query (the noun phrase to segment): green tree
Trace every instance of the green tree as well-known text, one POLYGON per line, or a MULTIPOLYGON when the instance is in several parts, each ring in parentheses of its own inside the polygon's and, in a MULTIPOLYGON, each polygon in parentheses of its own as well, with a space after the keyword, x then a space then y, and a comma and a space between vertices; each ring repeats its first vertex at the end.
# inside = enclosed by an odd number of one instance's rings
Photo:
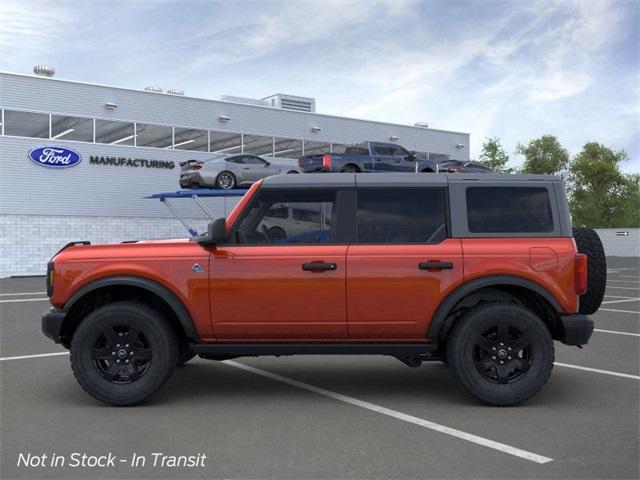
POLYGON ((636 174, 626 175, 621 172, 619 163, 627 159, 626 153, 622 150, 615 152, 604 145, 594 142, 589 142, 584 145, 580 153, 574 157, 569 168, 570 206, 574 225, 585 225, 592 228, 638 227, 640 223, 640 205, 639 184, 640 176, 636 174))
POLYGON ((520 173, 539 174, 551 174, 556 175, 564 172, 569 162, 569 154, 567 150, 563 148, 556 137, 552 135, 543 135, 542 137, 531 140, 526 144, 518 144, 515 152, 522 155, 526 158, 520 173))
POLYGON ((486 138, 486 140, 483 144, 482 151, 479 157, 479 161, 496 172, 501 173, 513 173, 513 169, 506 166, 509 161, 509 157, 508 155, 502 146, 499 138, 494 137, 492 138, 486 138))

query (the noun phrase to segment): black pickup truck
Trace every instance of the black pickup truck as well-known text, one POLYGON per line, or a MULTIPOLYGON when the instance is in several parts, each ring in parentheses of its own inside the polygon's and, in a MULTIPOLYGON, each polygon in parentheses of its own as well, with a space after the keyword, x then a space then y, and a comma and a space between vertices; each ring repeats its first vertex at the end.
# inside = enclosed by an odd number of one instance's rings
POLYGON ((327 172, 365 172, 374 173, 397 172, 438 172, 438 163, 419 156, 414 152, 410 152, 401 146, 395 144, 374 142, 364 142, 347 147, 344 154, 329 153, 310 155, 300 158, 298 162, 299 167, 304 173, 327 172))

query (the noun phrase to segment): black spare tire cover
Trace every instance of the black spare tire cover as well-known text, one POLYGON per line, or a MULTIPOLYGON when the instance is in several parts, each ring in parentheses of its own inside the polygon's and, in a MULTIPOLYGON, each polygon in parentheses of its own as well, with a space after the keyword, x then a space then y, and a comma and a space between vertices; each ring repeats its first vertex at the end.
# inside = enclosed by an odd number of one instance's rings
POLYGON ((605 293, 607 272, 606 258, 602 243, 597 233, 592 229, 582 228, 573 228, 573 233, 579 254, 580 253, 586 254, 588 258, 587 265, 588 279, 586 293, 580 297, 580 302, 579 313, 587 315, 595 313, 600 306, 605 293))

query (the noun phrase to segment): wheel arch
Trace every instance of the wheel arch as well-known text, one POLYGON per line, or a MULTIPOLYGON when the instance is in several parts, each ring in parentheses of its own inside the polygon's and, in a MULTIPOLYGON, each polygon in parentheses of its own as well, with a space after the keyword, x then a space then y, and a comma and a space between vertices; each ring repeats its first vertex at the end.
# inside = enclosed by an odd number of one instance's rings
POLYGON ((97 280, 85 285, 75 292, 65 304, 64 308, 67 312, 62 329, 63 344, 69 343, 73 333, 84 317, 90 311, 100 306, 114 301, 134 299, 158 308, 171 322, 178 334, 190 340, 197 340, 197 334, 190 315, 182 301, 168 288, 150 279, 133 276, 115 276, 97 280))
POLYGON ((343 170, 349 167, 350 167, 354 168, 356 173, 362 172, 362 168, 357 164, 352 162, 348 162, 341 167, 341 170, 343 170))
POLYGON ((559 302, 546 288, 532 281, 519 277, 505 275, 485 277, 473 280, 460 286, 447 296, 437 309, 428 328, 427 337, 434 341, 444 340, 453 325, 463 311, 468 307, 469 303, 473 306, 481 302, 508 299, 516 299, 539 315, 548 327, 555 339, 558 334, 556 321, 559 313, 563 311, 559 302))

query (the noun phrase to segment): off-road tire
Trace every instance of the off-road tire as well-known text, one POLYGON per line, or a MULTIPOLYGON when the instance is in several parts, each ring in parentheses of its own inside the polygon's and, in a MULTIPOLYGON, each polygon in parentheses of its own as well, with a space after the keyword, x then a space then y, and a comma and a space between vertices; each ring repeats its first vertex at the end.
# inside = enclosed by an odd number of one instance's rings
POLYGON ((579 253, 583 253, 587 255, 587 292, 580 297, 579 306, 579 313, 586 315, 594 314, 601 305, 604 295, 606 287, 607 275, 606 257, 602 243, 598 235, 593 229, 583 228, 573 228, 574 239, 579 253))
MULTIPOLYGON (((447 362, 457 378, 470 393, 486 404, 497 406, 510 406, 523 403, 540 391, 547 381, 553 368, 554 356, 553 340, 547 327, 531 310, 514 303, 497 302, 483 304, 471 309, 462 316, 455 325, 447 340, 447 362), (492 332, 498 325, 507 326, 507 332, 515 337, 502 343, 514 347, 504 355, 512 354, 511 361, 502 356, 509 365, 508 369, 514 369, 516 364, 524 364, 521 359, 527 359, 528 369, 518 374, 514 372, 512 381, 501 384, 498 379, 489 379, 488 375, 494 372, 499 376, 497 365, 481 372, 474 361, 477 355, 484 355, 483 349, 478 347, 478 343, 485 344, 484 332, 492 332), (519 340, 516 336, 518 332, 522 332, 522 342, 528 339, 528 347, 516 351, 519 340)), ((493 358, 500 358, 492 345, 506 352, 506 347, 500 347, 499 340, 492 340, 487 348, 491 352, 491 359, 487 356, 477 362, 496 362, 493 358)))
MULTIPOLYGON (((79 325, 72 338, 70 359, 73 372, 78 382, 85 391, 98 400, 112 405, 125 406, 141 403, 157 391, 169 378, 177 363, 179 348, 175 333, 168 321, 157 311, 142 303, 124 301, 111 303, 98 308, 90 313, 79 325), (146 353, 149 359, 145 369, 138 378, 127 383, 118 383, 116 379, 110 381, 103 375, 110 360, 93 360, 94 353, 98 350, 97 344, 113 335, 117 337, 122 333, 124 339, 134 329, 137 333, 137 338, 144 343, 137 351, 146 353)), ((120 350, 109 344, 119 340, 113 339, 103 350, 120 350)), ((125 366, 116 376, 127 370, 125 366)), ((130 358, 136 358, 136 353, 130 358)))

